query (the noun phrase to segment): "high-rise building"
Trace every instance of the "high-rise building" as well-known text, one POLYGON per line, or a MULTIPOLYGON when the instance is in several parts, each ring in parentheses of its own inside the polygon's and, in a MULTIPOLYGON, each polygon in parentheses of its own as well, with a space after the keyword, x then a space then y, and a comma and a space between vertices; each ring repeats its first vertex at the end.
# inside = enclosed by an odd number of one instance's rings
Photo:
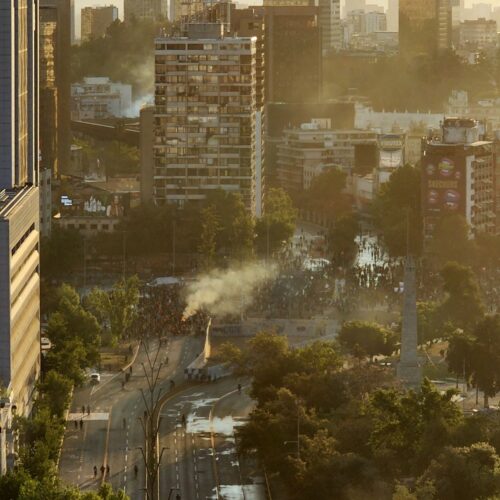
MULTIPOLYGON (((200 16, 202 18, 206 9, 212 7, 214 4, 210 2, 205 3, 203 0, 169 0, 169 21, 173 23, 178 21, 191 22, 199 21, 200 16)), ((229 4, 231 0, 225 0, 221 2, 216 2, 222 4, 229 4)), ((206 19, 201 19, 205 21, 206 19)))
POLYGON ((498 40, 497 27, 497 22, 494 20, 488 20, 481 18, 482 19, 471 20, 467 20, 460 24, 459 29, 459 44, 461 48, 467 48, 473 50, 494 49, 497 45, 498 40))
POLYGON ((408 54, 416 54, 420 53, 433 54, 437 52, 451 49, 452 43, 452 19, 451 0, 399 0, 399 30, 400 52, 408 54))
POLYGON ((267 102, 318 102, 321 97, 322 75, 322 63, 321 32, 318 20, 318 7, 265 7, 265 30, 266 98, 267 102))
POLYGON ((322 49, 323 53, 327 53, 333 50, 339 50, 342 46, 342 31, 340 19, 340 0, 319 0, 319 21, 322 37, 322 49))
POLYGON ((345 8, 344 17, 346 17, 351 11, 355 11, 359 10, 364 11, 366 6, 366 0, 346 0, 345 3, 345 8))
POLYGON ((157 204, 173 203, 182 206, 187 202, 202 201, 212 190, 219 189, 240 194, 247 208, 255 213, 259 195, 256 191, 256 170, 261 167, 256 165, 257 134, 256 119, 256 38, 225 36, 222 24, 214 23, 186 24, 185 37, 160 37, 155 40, 155 106, 154 185, 154 199, 157 204))
POLYGON ((388 0, 388 8, 386 13, 387 19, 387 30, 391 32, 399 32, 399 0, 388 0))
POLYGON ((137 19, 144 19, 155 20, 167 17, 167 2, 164 0, 124 0, 124 22, 130 22, 134 17, 137 19))
POLYGON ((351 173, 355 163, 355 145, 365 145, 370 144, 375 147, 377 143, 377 133, 372 131, 350 130, 333 130, 330 119, 314 119, 309 123, 303 123, 297 128, 288 128, 284 130, 282 139, 277 148, 277 175, 278 185, 290 193, 295 194, 309 188, 313 179, 325 170, 334 166, 342 169, 347 173, 351 173))
POLYGON ((362 33, 369 33, 387 31, 387 19, 385 13, 375 12, 365 12, 363 19, 364 20, 362 33))
POLYGON ((39 4, 40 20, 39 38, 40 78, 40 127, 41 135, 40 139, 41 169, 50 168, 53 176, 57 178, 60 172, 68 172, 70 161, 71 139, 70 120, 70 73, 67 69, 67 62, 70 57, 72 12, 73 0, 41 0, 39 4))
POLYGON ((492 233, 496 232, 495 197, 495 161, 493 142, 482 140, 478 122, 471 119, 448 118, 443 121, 443 141, 428 140, 424 147, 422 162, 422 199, 424 222, 424 234, 427 239, 431 238, 438 220, 445 213, 461 214, 467 221, 471 229, 472 235, 483 232, 492 233))
POLYGON ((30 412, 35 385, 40 372, 40 332, 39 257, 38 250, 39 246, 38 139, 38 3, 34 0, 0 2, 0 100, 0 388, 0 422, 8 428, 2 428, 0 440, 0 473, 5 471, 12 434, 9 428, 12 414, 26 415, 30 412))
POLYGON ((99 38, 105 35, 107 29, 114 21, 118 19, 118 8, 112 5, 99 7, 86 7, 81 10, 81 37, 82 41, 99 38))

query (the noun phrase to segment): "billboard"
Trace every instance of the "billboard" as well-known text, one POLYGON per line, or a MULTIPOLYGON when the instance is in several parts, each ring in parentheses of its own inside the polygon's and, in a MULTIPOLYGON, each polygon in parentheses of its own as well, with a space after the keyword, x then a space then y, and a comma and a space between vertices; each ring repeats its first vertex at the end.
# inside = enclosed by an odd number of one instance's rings
POLYGON ((422 168, 423 190, 423 206, 424 210, 427 215, 438 215, 443 212, 447 212, 465 214, 465 209, 466 177, 465 156, 459 156, 453 153, 457 152, 448 148, 448 152, 437 148, 435 151, 428 149, 424 158, 422 168))
POLYGON ((96 192, 85 194, 81 193, 71 196, 65 195, 61 196, 61 204, 60 209, 62 215, 108 217, 113 218, 122 217, 127 214, 130 208, 131 198, 130 193, 117 193, 96 192))

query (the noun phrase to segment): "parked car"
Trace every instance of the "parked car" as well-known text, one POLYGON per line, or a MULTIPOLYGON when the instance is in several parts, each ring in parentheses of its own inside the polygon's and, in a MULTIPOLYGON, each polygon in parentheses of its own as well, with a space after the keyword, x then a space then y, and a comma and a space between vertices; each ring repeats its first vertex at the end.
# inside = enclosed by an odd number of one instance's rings
POLYGON ((44 352, 50 350, 52 346, 51 342, 47 337, 43 337, 43 335, 40 340, 41 346, 41 351, 44 352))

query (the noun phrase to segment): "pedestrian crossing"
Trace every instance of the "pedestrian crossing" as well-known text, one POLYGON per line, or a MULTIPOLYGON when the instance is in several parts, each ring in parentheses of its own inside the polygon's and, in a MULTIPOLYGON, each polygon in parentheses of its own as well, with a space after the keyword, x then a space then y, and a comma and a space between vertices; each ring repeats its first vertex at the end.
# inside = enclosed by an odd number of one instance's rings
POLYGON ((68 413, 68 421, 77 421, 81 420, 86 421, 107 421, 109 418, 109 412, 91 412, 90 414, 78 412, 79 413, 68 413))

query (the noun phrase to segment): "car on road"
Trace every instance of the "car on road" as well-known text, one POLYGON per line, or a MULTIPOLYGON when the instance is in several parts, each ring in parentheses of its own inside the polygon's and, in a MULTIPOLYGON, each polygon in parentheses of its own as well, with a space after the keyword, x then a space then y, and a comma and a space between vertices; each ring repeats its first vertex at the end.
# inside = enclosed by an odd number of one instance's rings
POLYGON ((94 372, 90 374, 90 381, 92 384, 96 384, 100 383, 101 377, 99 373, 95 372, 94 372))
POLYGON ((40 340, 41 347, 41 351, 44 352, 50 350, 52 346, 51 342, 47 337, 43 337, 43 335, 40 340))

